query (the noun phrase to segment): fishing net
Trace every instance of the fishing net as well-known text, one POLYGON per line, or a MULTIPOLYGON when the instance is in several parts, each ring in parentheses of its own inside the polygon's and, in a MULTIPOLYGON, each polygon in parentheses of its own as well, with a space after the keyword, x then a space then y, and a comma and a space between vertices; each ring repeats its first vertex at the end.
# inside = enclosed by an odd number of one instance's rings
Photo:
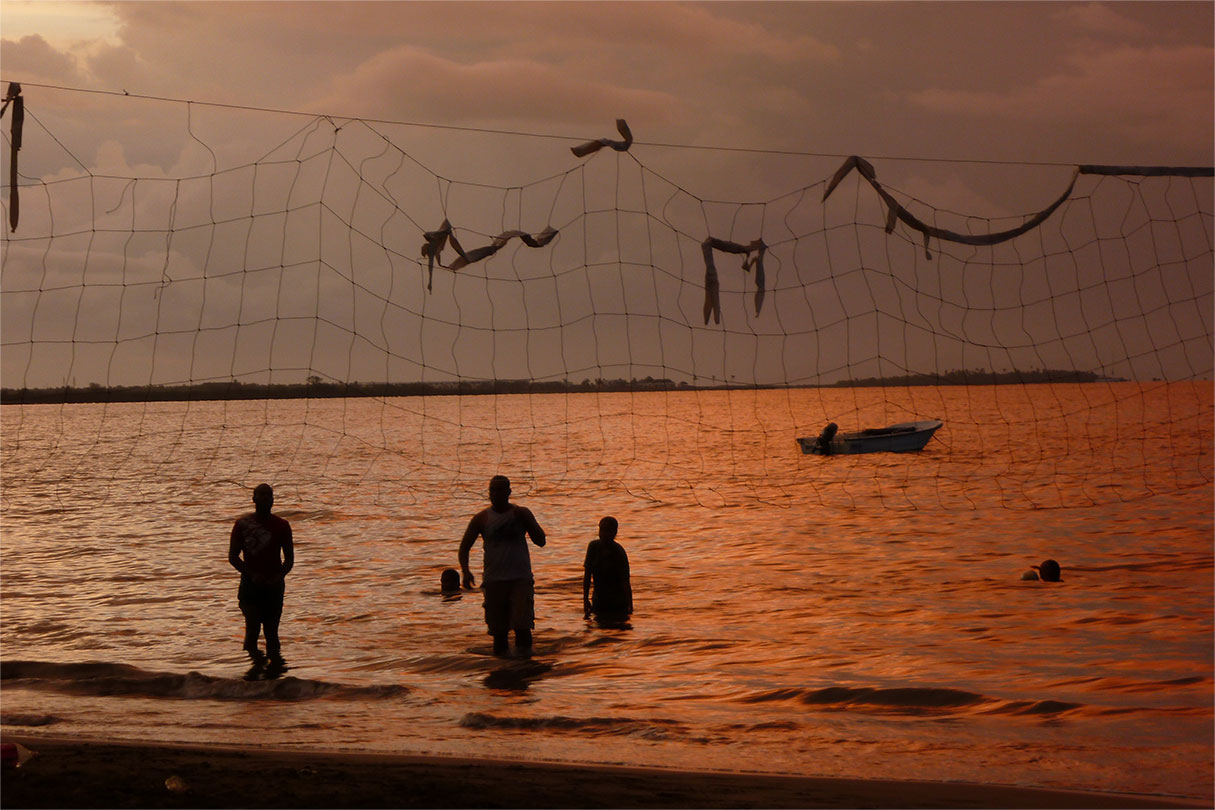
POLYGON ((1024 213, 958 212, 883 181, 906 173, 905 161, 694 148, 637 142, 625 121, 597 141, 417 125, 27 87, 6 111, 2 292, 3 464, 57 489, 82 481, 121 483, 154 498, 156 481, 291 485, 306 498, 337 498, 353 488, 417 500, 434 492, 482 492, 489 475, 505 471, 523 492, 563 496, 617 489, 654 502, 871 508, 1049 508, 1103 504, 1210 486, 1212 479, 1212 184, 1211 169, 932 163, 956 188, 1033 177, 1024 213), (933 420, 943 423, 919 452, 804 454, 829 422, 845 433, 933 420), (756 196, 722 200, 732 186, 756 196))

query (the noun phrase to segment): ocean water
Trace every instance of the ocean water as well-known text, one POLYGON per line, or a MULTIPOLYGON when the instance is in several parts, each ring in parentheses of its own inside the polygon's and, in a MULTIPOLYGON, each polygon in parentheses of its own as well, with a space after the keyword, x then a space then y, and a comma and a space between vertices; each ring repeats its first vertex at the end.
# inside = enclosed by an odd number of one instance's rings
POLYGON ((0 723, 31 734, 631 764, 817 775, 966 781, 1213 797, 1213 619, 1211 384, 1037 387, 908 391, 900 404, 891 392, 658 392, 646 394, 3 407, 0 573, 0 723), (548 546, 531 550, 536 579, 536 648, 531 660, 492 657, 477 593, 441 597, 437 582, 494 472, 512 475, 516 501, 530 507, 549 534, 548 546), (295 528, 296 568, 288 578, 282 634, 289 669, 279 678, 248 680, 234 572, 226 561, 228 532, 261 479, 276 485, 277 509, 295 528), (803 458, 792 439, 808 432, 800 414, 821 412, 894 420, 907 413, 944 416, 947 424, 921 454, 803 458), (626 628, 600 628, 581 617, 581 559, 602 515, 615 514, 631 561, 636 613, 626 628), (1022 571, 1048 557, 1063 564, 1062 583, 1021 582, 1022 571))

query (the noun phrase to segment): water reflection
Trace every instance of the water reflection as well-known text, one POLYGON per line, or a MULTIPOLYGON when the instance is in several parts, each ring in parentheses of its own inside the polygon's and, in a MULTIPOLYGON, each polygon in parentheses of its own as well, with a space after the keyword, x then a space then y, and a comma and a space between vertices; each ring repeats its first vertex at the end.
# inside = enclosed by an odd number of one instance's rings
POLYGON ((250 667, 243 676, 245 681, 276 680, 286 673, 289 667, 286 661, 280 656, 268 657, 259 651, 252 651, 249 655, 251 663, 250 667))
POLYGON ((518 659, 510 662, 496 668, 487 674, 483 680, 483 684, 489 689, 522 692, 527 690, 533 682, 542 678, 553 669, 553 665, 549 663, 525 659, 518 659))

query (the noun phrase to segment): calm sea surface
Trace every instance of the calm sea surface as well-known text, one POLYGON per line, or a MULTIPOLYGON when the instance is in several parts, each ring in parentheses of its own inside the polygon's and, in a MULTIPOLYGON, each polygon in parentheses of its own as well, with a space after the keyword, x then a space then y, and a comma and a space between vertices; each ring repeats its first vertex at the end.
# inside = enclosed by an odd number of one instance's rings
POLYGON ((823 775, 974 781, 1212 797, 1213 739, 1212 386, 1206 383, 907 390, 896 408, 891 391, 693 392, 402 399, 4 407, 0 718, 6 728, 54 735, 599 762, 823 775), (547 548, 531 550, 537 583, 537 647, 530 662, 490 657, 477 593, 444 600, 437 588, 469 516, 482 505, 489 475, 511 475, 517 502, 530 506, 550 536, 547 548), (276 510, 294 524, 297 563, 288 580, 282 635, 290 670, 278 680, 245 680, 235 574, 226 561, 228 532, 262 479, 276 486, 276 510), (600 629, 581 618, 581 560, 601 515, 615 514, 632 564, 636 613, 628 629, 600 629), (942 416, 947 424, 920 455, 802 457, 793 441, 837 413, 871 426, 913 415, 942 416), (1022 571, 1049 556, 1063 564, 1063 583, 1021 582, 1022 571))

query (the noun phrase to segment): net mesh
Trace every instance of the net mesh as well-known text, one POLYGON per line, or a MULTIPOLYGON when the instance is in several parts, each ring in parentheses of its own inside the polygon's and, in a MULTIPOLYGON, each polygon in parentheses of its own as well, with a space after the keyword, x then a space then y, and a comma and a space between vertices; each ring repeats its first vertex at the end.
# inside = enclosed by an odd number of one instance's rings
POLYGON ((6 188, 2 291, 4 461, 60 487, 75 479, 191 483, 287 481, 322 498, 356 486, 416 499, 433 490, 481 492, 489 476, 507 470, 519 490, 563 496, 615 487, 658 502, 813 504, 854 508, 1044 508, 1109 503, 1210 485, 1212 478, 1212 189, 1210 176, 1049 169, 1040 210, 1065 191, 1045 217, 958 214, 878 181, 882 162, 819 160, 811 174, 784 168, 771 174, 780 191, 751 202, 714 199, 685 180, 745 162, 712 150, 646 146, 607 139, 571 154, 568 142, 484 132, 437 131, 381 122, 218 108, 184 102, 92 98, 42 114, 31 104, 20 142, 5 128, 6 178, 18 153, 19 221, 6 188), (937 418, 944 423, 921 452, 820 456, 802 453, 829 421, 845 432, 937 418), (94 132, 89 116, 137 104, 150 108, 139 131, 94 132), (144 163, 129 158, 151 125, 165 157, 144 163), (516 184, 492 179, 516 159, 536 180, 516 184), (988 234, 1025 231, 988 245, 988 234))

